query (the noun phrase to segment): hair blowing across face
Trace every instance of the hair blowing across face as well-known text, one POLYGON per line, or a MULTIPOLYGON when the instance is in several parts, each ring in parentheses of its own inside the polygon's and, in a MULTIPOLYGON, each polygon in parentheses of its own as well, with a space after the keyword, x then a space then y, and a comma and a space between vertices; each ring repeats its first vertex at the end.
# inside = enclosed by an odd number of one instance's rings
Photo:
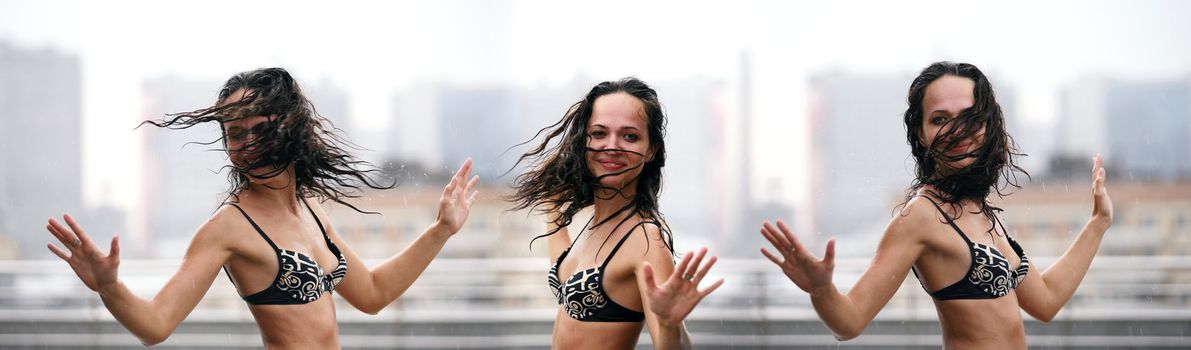
POLYGON ((920 189, 928 185, 933 187, 931 195, 948 204, 958 204, 962 201, 969 200, 980 204, 979 212, 995 221, 995 212, 1002 210, 991 205, 988 199, 990 193, 994 192, 1003 197, 1009 187, 1018 188, 1016 173, 1029 174, 1016 163, 1016 157, 1021 156, 1012 138, 1006 131, 1002 109, 996 101, 991 83, 977 67, 966 63, 936 62, 927 67, 913 80, 908 93, 908 107, 904 113, 907 140, 916 163, 915 178, 909 189, 907 201, 920 189), (923 132, 924 107, 923 102, 927 88, 935 80, 947 75, 971 79, 975 83, 973 91, 974 104, 949 121, 934 138, 932 144, 926 144, 923 132), (984 136, 979 148, 966 154, 951 156, 946 155, 946 151, 963 141, 977 136, 983 130, 984 136), (948 169, 947 164, 966 157, 975 157, 974 162, 960 169, 948 169))
POLYGON ((292 164, 297 198, 317 197, 332 200, 358 211, 362 211, 343 199, 360 197, 359 190, 364 186, 376 189, 392 189, 396 184, 382 184, 372 177, 374 172, 379 173, 370 163, 356 159, 343 149, 354 146, 336 134, 329 121, 318 115, 313 105, 303 94, 298 84, 287 71, 281 68, 262 68, 236 74, 225 83, 214 106, 190 112, 169 114, 161 121, 143 121, 162 128, 183 129, 208 122, 220 123, 222 136, 218 139, 201 144, 208 145, 222 142, 226 152, 239 152, 246 161, 241 164, 233 163, 224 167, 229 169, 230 195, 234 197, 249 187, 249 170, 254 178, 272 178, 284 173, 292 164), (255 137, 242 147, 228 150, 226 133, 222 124, 252 116, 267 116, 270 120, 251 129, 255 137), (237 101, 228 101, 229 97, 239 90, 244 90, 244 97, 237 101))
MULTIPOLYGON (((586 152, 596 151, 588 148, 588 124, 591 119, 595 102, 599 97, 620 92, 629 94, 642 102, 646 119, 652 158, 645 162, 636 183, 637 187, 628 206, 620 210, 628 210, 647 219, 659 221, 668 246, 673 251, 672 238, 658 209, 658 195, 662 185, 661 170, 665 163, 666 156, 664 139, 665 135, 666 117, 655 90, 637 78, 629 77, 614 81, 601 82, 591 89, 582 100, 572 105, 560 121, 538 131, 528 143, 544 135, 542 142, 519 158, 517 164, 526 161, 532 166, 530 170, 518 176, 513 185, 515 193, 506 198, 515 203, 514 210, 530 208, 546 211, 561 210, 553 223, 559 228, 568 226, 579 211, 594 204, 598 190, 605 188, 587 166, 586 152)), ((557 229, 533 239, 553 235, 557 229)))

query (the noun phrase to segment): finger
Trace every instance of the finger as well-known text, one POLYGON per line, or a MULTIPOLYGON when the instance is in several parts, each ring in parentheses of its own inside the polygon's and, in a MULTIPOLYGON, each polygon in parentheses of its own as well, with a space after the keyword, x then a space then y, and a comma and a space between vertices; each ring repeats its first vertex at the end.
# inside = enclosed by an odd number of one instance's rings
POLYGON ((709 271, 716 262, 717 261, 717 257, 713 255, 709 259, 707 264, 701 267, 696 273, 692 282, 697 286, 700 282, 709 271))
POLYGON ((53 236, 60 241, 63 241, 62 234, 55 226, 55 220, 51 218, 47 222, 46 228, 49 233, 53 236))
POLYGON ((444 196, 446 197, 450 197, 454 190, 457 185, 458 180, 458 176, 452 176, 450 181, 448 183, 444 188, 444 196))
POLYGON ((1106 193, 1106 189, 1105 185, 1106 179, 1106 171, 1104 168, 1100 168, 1099 175, 1099 180, 1098 184, 1100 187, 1101 191, 1106 193))
MULTIPOLYGON (((768 227, 763 226, 760 231, 763 237, 765 237, 771 244, 774 247, 780 251, 783 249, 783 245, 780 240, 773 235, 767 228, 768 227)), ((767 222, 762 225, 768 225, 767 222)))
POLYGON ((50 251, 63 260, 68 261, 70 257, 63 251, 58 248, 51 243, 47 243, 47 247, 48 247, 50 251))
POLYGON ((687 265, 687 269, 683 271, 682 279, 688 279, 696 274, 701 263, 703 259, 707 252, 707 247, 703 247, 697 251, 693 260, 687 265))
POLYGON ((648 290, 655 290, 658 288, 654 280, 654 275, 651 264, 645 261, 642 270, 642 277, 645 281, 646 286, 648 290))
POLYGON ((793 246, 784 235, 782 235, 774 225, 768 222, 763 223, 763 228, 767 233, 767 237, 772 237, 775 244, 775 248, 784 255, 788 253, 791 247, 793 246))
POLYGON ((108 257, 117 261, 119 260, 120 251, 118 241, 119 243, 119 236, 118 234, 112 237, 108 257))
POLYGON ((788 241, 794 249, 796 251, 801 251, 805 254, 809 254, 809 253, 793 233, 791 229, 781 220, 777 220, 777 226, 781 233, 788 241))
POLYGON ((831 238, 827 244, 823 261, 825 263, 829 266, 833 266, 834 262, 835 254, 835 238, 831 238))
POLYGON ((1098 175, 1101 168, 1102 163, 1102 159, 1100 154, 1098 153, 1094 158, 1094 164, 1092 170, 1092 174, 1094 180, 1098 175))
POLYGON ((476 192, 472 192, 467 201, 468 206, 470 207, 470 205, 474 203, 477 200, 479 191, 474 191, 476 192))
POLYGON ((466 185, 462 194, 466 195, 467 193, 471 193, 477 185, 479 181, 479 177, 474 175, 471 179, 466 185))
POLYGON ((458 177, 460 182, 464 180, 469 178, 472 167, 472 162, 471 158, 467 158, 456 173, 456 177, 458 177))
POLYGON ((68 249, 72 249, 74 241, 76 238, 72 232, 54 219, 50 219, 49 227, 62 244, 68 249))
POLYGON ((672 273, 670 277, 667 281, 667 283, 677 278, 677 276, 683 273, 686 269, 688 265, 694 254, 693 252, 687 252, 683 258, 672 273))
POLYGON ((765 249, 766 248, 761 248, 761 253, 774 263, 780 266, 783 265, 783 260, 779 258, 765 249))
POLYGON ((724 280, 725 279, 721 278, 708 287, 703 290, 699 292, 701 299, 705 297, 713 292, 717 289, 723 284, 724 280))
POLYGON ((73 218, 69 214, 65 214, 64 217, 67 223, 76 235, 79 240, 81 240, 81 246, 88 246, 92 244, 92 242, 89 236, 73 218))

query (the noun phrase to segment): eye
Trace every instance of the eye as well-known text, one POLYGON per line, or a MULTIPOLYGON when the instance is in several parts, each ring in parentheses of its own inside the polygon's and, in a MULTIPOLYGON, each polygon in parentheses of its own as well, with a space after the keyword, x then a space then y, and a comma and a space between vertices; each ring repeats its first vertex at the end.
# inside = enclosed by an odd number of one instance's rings
POLYGON ((605 137, 607 134, 605 131, 601 130, 595 130, 590 133, 590 137, 598 139, 605 137))
POLYGON ((625 134, 623 137, 626 141, 631 142, 635 142, 639 140, 639 136, 637 134, 629 133, 630 134, 625 134))
POLYGON ((942 116, 933 116, 929 119, 931 123, 937 125, 941 125, 946 123, 948 119, 946 117, 942 116))
POLYGON ((268 123, 260 123, 252 128, 251 133, 254 135, 259 136, 263 135, 267 132, 269 127, 268 123))
POLYGON ((226 131, 227 136, 230 140, 237 141, 242 140, 246 135, 246 131, 245 133, 243 129, 237 128, 226 131))

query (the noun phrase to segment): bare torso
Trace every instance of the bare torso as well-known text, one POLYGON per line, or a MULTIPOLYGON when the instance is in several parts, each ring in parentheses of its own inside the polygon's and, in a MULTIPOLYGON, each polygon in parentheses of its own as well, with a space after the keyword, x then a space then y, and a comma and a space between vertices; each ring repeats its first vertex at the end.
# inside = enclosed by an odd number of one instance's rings
MULTIPOLYGON (((942 329, 944 348, 951 349, 1026 349, 1024 325, 1015 290, 1007 295, 993 299, 968 299, 934 300, 942 329)), ((915 264, 920 280, 927 290, 936 291, 965 278, 971 265, 969 246, 958 233, 948 224, 940 213, 934 223, 922 229, 930 231, 926 244, 926 249, 915 264)), ((993 224, 982 213, 973 213, 974 205, 965 205, 959 218, 946 204, 940 203, 942 207, 953 219, 955 223, 971 241, 993 247, 1008 259, 1011 269, 1019 267, 1021 260, 1009 244, 999 225, 994 232, 989 231, 993 224)), ((917 205, 932 206, 928 201, 917 205)))
MULTIPOLYGON (((575 232, 584 235, 575 242, 558 268, 559 279, 564 281, 575 272, 598 266, 605 261, 613 248, 626 234, 630 235, 613 257, 604 271, 603 288, 610 299, 630 310, 642 311, 643 306, 634 270, 644 258, 648 244, 645 232, 636 224, 641 221, 639 217, 632 217, 622 224, 618 230, 609 234, 616 222, 610 222, 589 232, 575 232)), ((554 349, 632 349, 637 345, 645 322, 599 322, 579 321, 569 316, 560 305, 556 314, 552 342, 554 349)))
MULTIPOLYGON (((324 292, 319 299, 303 304, 275 305, 248 305, 259 327, 265 348, 272 349, 336 349, 340 348, 336 312, 331 293, 324 292)), ((326 273, 336 268, 338 261, 334 254, 328 249, 318 225, 304 204, 295 212, 258 207, 248 198, 242 198, 240 205, 280 249, 290 250, 313 257, 326 273)), ((232 244, 233 257, 225 265, 242 297, 267 289, 277 276, 279 262, 275 251, 236 209, 225 206, 222 214, 236 216, 243 223, 237 227, 236 238, 232 244)), ((324 222, 330 221, 326 218, 319 218, 324 222)))

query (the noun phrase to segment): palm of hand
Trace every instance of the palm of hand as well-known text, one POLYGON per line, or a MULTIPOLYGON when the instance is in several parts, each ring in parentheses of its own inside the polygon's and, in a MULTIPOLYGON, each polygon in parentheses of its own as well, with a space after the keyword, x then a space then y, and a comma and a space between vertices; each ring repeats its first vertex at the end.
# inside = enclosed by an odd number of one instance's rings
POLYGON ((452 233, 457 232, 466 221, 470 213, 470 208, 477 198, 478 193, 474 189, 478 183, 478 175, 468 180, 472 169, 472 161, 467 159, 445 188, 441 198, 438 214, 436 221, 452 233))
POLYGON ((700 301, 716 289, 724 282, 722 278, 703 290, 698 290, 698 284, 718 259, 714 256, 709 259, 706 265, 699 266, 708 249, 703 248, 697 253, 687 253, 664 283, 660 285, 655 285, 652 267, 647 262, 644 266, 642 271, 646 286, 646 295, 650 311, 657 315, 664 324, 674 325, 682 322, 700 301))
POLYGON ((103 254, 86 233, 71 216, 67 215, 63 217, 69 226, 69 229, 51 218, 47 225, 47 230, 61 242, 68 249, 69 254, 50 243, 46 246, 58 257, 67 262, 79 278, 90 290, 97 291, 103 287, 116 282, 118 278, 119 255, 118 236, 113 237, 109 254, 103 254))
POLYGON ((831 285, 834 267, 834 239, 828 241, 824 257, 820 259, 809 252, 785 224, 779 220, 776 227, 767 222, 764 223, 761 232, 780 253, 780 258, 762 247, 761 252, 771 261, 780 267, 787 277, 805 292, 811 293, 824 287, 831 285))

